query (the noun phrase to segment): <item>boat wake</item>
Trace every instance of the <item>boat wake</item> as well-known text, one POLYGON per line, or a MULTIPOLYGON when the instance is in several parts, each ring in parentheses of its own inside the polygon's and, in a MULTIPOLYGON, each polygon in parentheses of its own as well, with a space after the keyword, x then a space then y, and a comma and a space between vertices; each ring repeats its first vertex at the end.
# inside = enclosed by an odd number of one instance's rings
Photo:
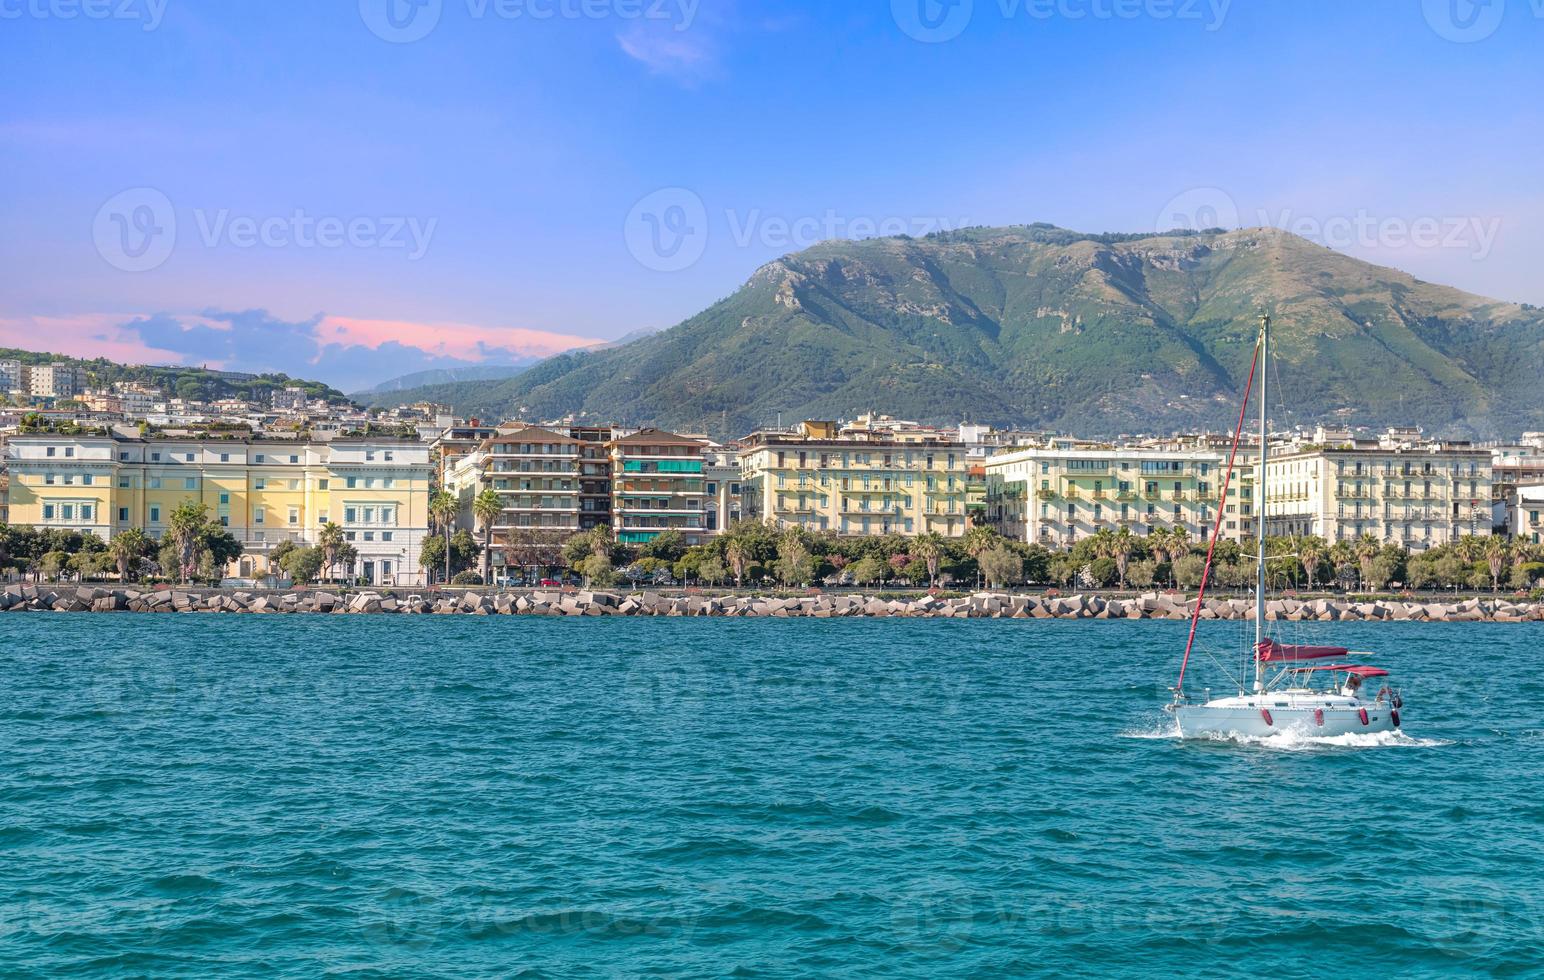
MULTIPOLYGON (((1191 740, 1197 744, 1228 745, 1292 752, 1371 749, 1380 748, 1438 748, 1455 744, 1449 740, 1413 737, 1401 731, 1333 736, 1313 736, 1298 730, 1288 729, 1268 736, 1251 736, 1238 734, 1216 735, 1191 740)), ((1167 723, 1157 728, 1121 732, 1121 738, 1183 741, 1177 724, 1167 723)))

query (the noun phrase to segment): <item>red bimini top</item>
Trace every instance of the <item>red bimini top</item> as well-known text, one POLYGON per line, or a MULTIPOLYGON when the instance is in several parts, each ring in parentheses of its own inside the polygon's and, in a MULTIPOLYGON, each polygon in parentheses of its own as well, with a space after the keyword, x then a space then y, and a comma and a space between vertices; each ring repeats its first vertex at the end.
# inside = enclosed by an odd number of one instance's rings
POLYGON ((1274 640, 1267 640, 1259 647, 1260 659, 1264 662, 1295 662, 1328 659, 1339 659, 1345 657, 1351 652, 1346 648, 1298 646, 1283 645, 1274 640))
POLYGON ((1341 672, 1357 676, 1365 679, 1386 677, 1390 676, 1390 672, 1383 669, 1369 666, 1351 665, 1330 665, 1299 668, 1300 672, 1341 672))

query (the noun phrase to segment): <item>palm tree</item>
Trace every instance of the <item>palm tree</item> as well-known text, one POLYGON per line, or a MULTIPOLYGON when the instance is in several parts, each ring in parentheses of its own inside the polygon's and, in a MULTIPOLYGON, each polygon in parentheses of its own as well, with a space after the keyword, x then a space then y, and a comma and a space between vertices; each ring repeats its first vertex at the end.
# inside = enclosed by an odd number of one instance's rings
POLYGON ((977 562, 978 580, 978 588, 982 580, 982 571, 980 567, 980 558, 987 552, 1001 543, 1001 536, 994 528, 983 526, 970 528, 964 538, 964 549, 969 556, 977 562))
POLYGON ((918 537, 912 548, 914 557, 924 562, 929 573, 930 586, 936 587, 942 559, 946 549, 945 540, 936 532, 928 532, 918 537))
POLYGON ((1483 553, 1493 580, 1493 591, 1499 591, 1499 583, 1501 572, 1505 568, 1510 556, 1510 550, 1507 540, 1500 536, 1492 536, 1484 541, 1483 553))
POLYGON ((732 538, 726 548, 725 556, 730 565, 730 569, 736 581, 736 588, 741 586, 749 564, 749 550, 745 544, 737 538, 732 538))
POLYGON ((179 580, 185 584, 198 563, 200 540, 208 522, 206 505, 189 500, 177 507, 168 520, 166 534, 174 546, 179 566, 179 580))
POLYGON ((1328 558, 1328 550, 1323 539, 1316 536, 1309 536, 1301 539, 1298 550, 1299 558, 1304 568, 1309 589, 1316 583, 1318 567, 1328 558))
POLYGON ((1360 568, 1363 589, 1367 590, 1367 584, 1372 575, 1373 570, 1372 565, 1377 558, 1382 549, 1382 544, 1374 535, 1367 533, 1357 540, 1354 546, 1354 553, 1360 568))
POLYGON ((120 579, 125 584, 128 580, 131 562, 139 558, 144 552, 149 539, 143 530, 138 528, 129 528, 113 537, 109 544, 109 552, 116 563, 120 579))
POLYGON ((318 538, 318 544, 322 551, 324 575, 331 580, 333 570, 337 564, 340 550, 346 541, 346 534, 340 525, 330 521, 323 526, 318 538))
POLYGON ((429 513, 444 534, 446 546, 445 551, 445 580, 448 584, 451 577, 451 545, 452 528, 459 511, 459 500, 448 492, 441 490, 432 496, 429 503, 429 513))
POLYGON ((1131 556, 1136 547, 1136 541, 1129 528, 1124 526, 1117 531, 1110 534, 1106 528, 1099 533, 1108 535, 1103 541, 1101 554, 1115 561, 1119 577, 1119 587, 1124 591, 1131 556))
POLYGON ((491 549, 494 524, 503 513, 504 507, 502 497, 494 490, 489 488, 484 490, 474 499, 472 507, 473 513, 481 526, 483 538, 482 569, 482 576, 485 586, 491 582, 491 549))
POLYGON ((1164 564, 1170 562, 1171 535, 1167 529, 1160 527, 1156 527, 1151 530, 1147 537, 1147 542, 1149 550, 1158 564, 1164 564))

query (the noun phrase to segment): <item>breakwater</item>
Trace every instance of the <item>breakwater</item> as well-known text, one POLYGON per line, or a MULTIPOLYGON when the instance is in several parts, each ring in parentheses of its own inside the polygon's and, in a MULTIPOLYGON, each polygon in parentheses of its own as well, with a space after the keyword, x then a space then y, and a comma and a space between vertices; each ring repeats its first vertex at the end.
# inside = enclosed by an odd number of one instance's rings
MULTIPOLYGON (((532 591, 525 592, 447 591, 424 595, 394 591, 333 592, 321 589, 275 593, 223 590, 137 589, 11 585, 0 593, 0 611, 281 614, 747 617, 800 618, 928 618, 1189 620, 1194 601, 1173 593, 1150 593, 1135 597, 1051 596, 984 592, 956 598, 926 596, 907 600, 849 594, 826 594, 791 597, 758 596, 666 595, 654 592, 637 593, 532 591)), ((1267 604, 1268 620, 1301 622, 1372 621, 1521 623, 1544 621, 1544 603, 1496 598, 1447 601, 1391 599, 1363 601, 1328 599, 1276 599, 1267 604)), ((1201 615, 1206 620, 1251 620, 1255 614, 1252 600, 1214 597, 1205 601, 1201 615)))

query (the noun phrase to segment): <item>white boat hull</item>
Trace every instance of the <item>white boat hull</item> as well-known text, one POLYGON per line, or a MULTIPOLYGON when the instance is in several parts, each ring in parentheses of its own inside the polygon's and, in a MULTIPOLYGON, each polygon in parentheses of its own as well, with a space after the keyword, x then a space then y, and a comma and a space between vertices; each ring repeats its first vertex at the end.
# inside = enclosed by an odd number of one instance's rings
POLYGON ((1203 705, 1181 705, 1173 709, 1182 738, 1227 738, 1232 737, 1263 738, 1288 733, 1311 738, 1327 738, 1355 734, 1372 734, 1392 732, 1399 729, 1401 720, 1397 712, 1389 703, 1292 704, 1283 705, 1268 696, 1252 703, 1239 704, 1240 699, 1228 699, 1203 705))

